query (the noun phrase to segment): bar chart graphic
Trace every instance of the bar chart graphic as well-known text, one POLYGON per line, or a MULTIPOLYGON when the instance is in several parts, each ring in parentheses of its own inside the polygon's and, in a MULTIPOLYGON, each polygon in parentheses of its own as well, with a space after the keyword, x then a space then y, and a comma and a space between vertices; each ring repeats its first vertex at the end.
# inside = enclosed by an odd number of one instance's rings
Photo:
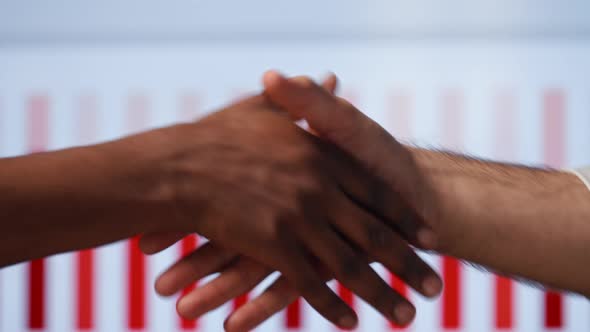
MULTIPOLYGON (((237 97, 236 91, 259 93, 261 75, 266 69, 277 68, 289 75, 308 74, 319 79, 329 70, 340 75, 344 95, 402 141, 427 147, 445 148, 486 158, 554 167, 572 167, 590 164, 590 49, 590 44, 540 42, 526 46, 494 42, 443 46, 428 42, 391 44, 378 42, 321 47, 314 43, 294 46, 284 44, 271 48, 240 45, 174 46, 164 49, 146 46, 109 48, 65 47, 17 47, 0 53, 0 154, 10 156, 95 143, 182 121, 192 121, 222 107, 237 97)), ((236 307, 259 293, 264 285, 196 321, 181 320, 175 313, 175 298, 159 298, 152 287, 156 276, 176 260, 207 240, 193 235, 156 256, 144 257, 138 250, 135 239, 77 253, 70 253, 0 269, 0 331, 221 331, 224 317, 236 307)), ((343 287, 333 282, 334 289, 360 314, 360 331, 590 331, 590 305, 581 297, 533 287, 477 269, 451 258, 422 254, 443 277, 447 288, 437 301, 424 300, 379 265, 374 266, 383 278, 417 305, 417 320, 405 329, 390 324, 343 287)), ((260 327, 258 331, 335 331, 301 299, 260 327)))

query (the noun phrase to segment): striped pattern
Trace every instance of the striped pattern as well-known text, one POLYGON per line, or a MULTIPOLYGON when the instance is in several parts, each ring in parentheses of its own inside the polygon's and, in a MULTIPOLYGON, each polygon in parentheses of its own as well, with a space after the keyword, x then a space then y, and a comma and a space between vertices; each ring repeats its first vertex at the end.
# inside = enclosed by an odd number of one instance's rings
MULTIPOLYGON (((442 257, 442 274, 443 282, 445 286, 442 294, 441 309, 442 317, 441 324, 444 329, 460 329, 462 325, 461 313, 462 315, 462 294, 461 289, 462 271, 461 264, 454 258, 442 257)), ((443 145, 459 151, 463 150, 464 137, 463 132, 464 127, 463 123, 465 115, 462 95, 458 91, 452 90, 444 91, 441 97, 441 136, 443 145)))
MULTIPOLYGON (((544 157, 545 163, 552 167, 562 167, 565 163, 565 117, 566 113, 565 96, 563 91, 559 89, 551 89, 544 92, 543 101, 544 133, 544 157)), ((563 299, 560 294, 553 292, 547 292, 545 295, 545 328, 559 328, 563 326, 563 299)))
MULTIPOLYGON (((94 326, 94 321, 95 282, 94 278, 95 252, 91 249, 78 252, 76 257, 77 271, 77 293, 76 291, 77 327, 80 330, 91 330, 94 326)), ((88 144, 97 139, 97 128, 98 107, 96 97, 92 95, 82 95, 77 102, 77 111, 76 121, 78 129, 76 136, 81 144, 88 144)))
MULTIPOLYGON (((148 288, 146 278, 146 259, 139 249, 139 236, 128 241, 128 324, 129 329, 143 329, 147 326, 146 321, 146 291, 148 288)), ((126 128, 128 132, 135 133, 147 128, 149 117, 149 99, 144 95, 138 94, 129 96, 126 120, 126 128)))
MULTIPOLYGON (((28 285, 29 293, 28 327, 31 329, 40 329, 44 327, 46 323, 46 317, 44 308, 46 299, 46 286, 45 269, 46 263, 44 259, 35 259, 29 263, 28 285)), ((27 128, 28 144, 28 150, 31 152, 41 152, 47 148, 48 132, 49 100, 46 95, 34 95, 29 98, 27 108, 28 124, 27 128)))
MULTIPOLYGON (((73 283, 66 288, 73 299, 65 316, 51 317, 49 307, 48 290, 61 282, 60 278, 47 279, 48 273, 56 264, 54 258, 19 265, 0 271, 0 291, 10 290, 0 305, 0 331, 27 330, 56 330, 56 326, 68 326, 73 330, 96 330, 105 326, 114 326, 116 330, 189 330, 212 331, 221 329, 221 317, 256 295, 258 291, 237 299, 217 312, 196 321, 186 321, 173 316, 173 302, 168 302, 169 312, 160 314, 174 318, 170 321, 149 313, 155 301, 164 301, 151 296, 154 271, 161 271, 176 259, 191 252, 200 242, 195 236, 184 240, 170 249, 166 261, 145 257, 138 251, 136 238, 125 245, 80 252, 59 258, 71 260, 70 271, 55 272, 51 275, 73 273, 73 283), (124 308, 119 317, 104 316, 104 306, 124 308), (123 290, 123 294, 104 292, 112 287, 123 290), (101 277, 106 273, 113 276, 107 280, 101 277), (119 278, 120 286, 109 283, 119 278), (6 306, 11 301, 17 306, 6 306)), ((50 138, 61 133, 52 132, 56 122, 71 117, 71 144, 85 144, 98 140, 105 128, 119 128, 119 134, 135 132, 155 125, 194 118, 201 110, 202 98, 192 93, 179 93, 172 104, 156 104, 149 94, 132 94, 121 101, 123 112, 115 116, 104 109, 99 96, 83 95, 73 99, 74 110, 67 114, 55 110, 51 96, 45 93, 32 93, 23 101, 24 119, 14 117, 1 105, 0 124, 16 125, 18 121, 23 121, 22 139, 26 150, 32 152, 52 148, 50 138), (177 112, 170 112, 170 108, 176 108, 177 112)), ((493 287, 481 294, 481 308, 468 307, 464 302, 469 276, 480 272, 464 267, 451 258, 430 258, 445 278, 446 289, 434 312, 439 317, 422 315, 419 306, 417 326, 432 326, 424 331, 435 331, 440 329, 469 330, 468 319, 476 311, 485 310, 493 325, 481 330, 505 329, 519 331, 524 322, 531 317, 541 317, 539 321, 526 323, 542 329, 577 331, 590 328, 586 322, 567 315, 567 310, 588 305, 572 297, 549 292, 538 298, 540 307, 526 309, 539 314, 531 315, 518 309, 520 289, 526 287, 501 277, 488 276, 493 287)), ((457 89, 442 90, 437 95, 431 113, 425 113, 418 95, 406 89, 397 89, 385 98, 383 124, 397 136, 410 140, 425 134, 418 129, 425 114, 437 116, 436 125, 429 140, 457 150, 466 149, 467 129, 474 121, 484 121, 484 117, 470 115, 469 96, 457 89)), ((537 141, 543 152, 542 160, 553 166, 567 165, 568 96, 563 89, 552 88, 537 92, 539 109, 533 112, 540 126, 537 141)), ((522 135, 518 118, 521 111, 518 95, 510 91, 501 91, 489 98, 491 122, 483 125, 490 133, 489 156, 504 159, 518 159, 518 143, 522 135)), ((328 326, 300 299, 279 316, 262 327, 261 331, 284 329, 302 331, 318 331, 328 326)), ((402 329, 379 320, 364 322, 365 316, 376 317, 366 306, 341 285, 335 284, 336 291, 359 312, 362 323, 373 331, 397 330, 402 329)), ((420 301, 398 278, 378 269, 397 291, 413 300, 420 301)), ((362 106, 361 94, 355 94, 355 102, 362 106)))
MULTIPOLYGON (((492 110, 494 114, 494 136, 493 153, 496 158, 502 160, 513 160, 516 156, 515 146, 516 136, 516 126, 515 121, 506 121, 506 119, 512 119, 517 111, 515 95, 509 91, 505 90, 499 92, 494 96, 492 110)), ((494 290, 495 294, 494 303, 494 324, 497 329, 504 330, 513 328, 514 324, 514 286, 510 279, 500 276, 495 276, 494 281, 494 290)))

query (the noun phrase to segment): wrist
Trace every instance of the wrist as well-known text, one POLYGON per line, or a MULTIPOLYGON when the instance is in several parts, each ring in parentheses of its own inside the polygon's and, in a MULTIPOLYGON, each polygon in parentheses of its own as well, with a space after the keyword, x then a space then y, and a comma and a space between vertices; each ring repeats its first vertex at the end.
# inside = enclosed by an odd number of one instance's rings
POLYGON ((177 220, 173 207, 175 198, 174 175, 171 164, 180 147, 181 140, 177 139, 177 126, 171 126, 142 133, 99 145, 94 147, 108 170, 105 174, 105 179, 115 190, 111 193, 119 211, 117 219, 132 226, 135 234, 157 231, 165 227, 174 227, 173 222, 177 220))
POLYGON ((460 227, 457 227, 458 214, 465 212, 465 206, 461 207, 458 201, 462 189, 459 187, 460 183, 453 182, 449 176, 438 176, 441 170, 448 161, 440 152, 432 151, 424 149, 412 148, 408 148, 411 154, 416 166, 418 177, 415 186, 418 190, 419 194, 414 196, 417 201, 413 203, 420 211, 425 221, 431 228, 434 232, 436 239, 436 246, 434 250, 442 254, 450 254, 454 252, 453 248, 461 236, 460 227))

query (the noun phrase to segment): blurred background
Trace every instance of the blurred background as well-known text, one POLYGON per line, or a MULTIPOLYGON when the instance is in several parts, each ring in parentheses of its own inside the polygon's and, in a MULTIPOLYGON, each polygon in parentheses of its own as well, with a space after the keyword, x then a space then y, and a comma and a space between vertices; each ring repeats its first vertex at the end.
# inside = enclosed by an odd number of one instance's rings
MULTIPOLYGON (((245 94, 259 90, 261 74, 268 69, 278 69, 289 75, 306 74, 319 79, 331 70, 340 76, 342 84, 341 94, 404 141, 425 146, 452 149, 483 157, 530 164, 569 168, 590 163, 590 4, 586 1, 514 0, 457 0, 281 1, 260 0, 238 1, 148 1, 0 0, 0 154, 10 156, 107 140, 144 129, 197 118, 245 94)), ((132 242, 122 242, 92 251, 62 255, 0 270, 0 331, 132 331, 221 331, 224 316, 259 289, 194 322, 182 321, 175 315, 174 300, 158 298, 152 288, 153 280, 168 264, 204 240, 193 237, 151 258, 142 257, 132 242)), ((499 278, 445 258, 424 256, 443 274, 447 287, 441 299, 429 302, 409 291, 377 265, 379 272, 418 306, 418 319, 406 330, 415 331, 588 331, 590 327, 590 305, 580 297, 546 292, 499 278)), ((301 301, 263 325, 258 331, 335 331, 301 301)), ((397 331, 365 304, 334 283, 334 288, 360 313, 360 331, 397 331)))

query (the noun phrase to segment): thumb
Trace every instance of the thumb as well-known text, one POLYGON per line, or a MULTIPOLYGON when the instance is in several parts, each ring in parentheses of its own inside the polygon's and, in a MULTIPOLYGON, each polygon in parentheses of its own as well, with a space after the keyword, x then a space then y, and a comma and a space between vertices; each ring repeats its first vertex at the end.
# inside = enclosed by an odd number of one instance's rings
POLYGON ((285 110, 295 119, 305 119, 311 128, 321 136, 335 143, 344 143, 340 139, 351 138, 356 135, 360 124, 367 122, 363 114, 346 101, 333 95, 331 91, 335 88, 336 84, 335 76, 326 80, 323 87, 318 85, 308 77, 299 77, 288 79, 275 71, 267 71, 263 78, 263 82, 266 97, 273 103, 285 110))
POLYGON ((322 82, 322 87, 333 95, 335 95, 338 87, 338 79, 336 75, 332 73, 330 73, 322 82))

